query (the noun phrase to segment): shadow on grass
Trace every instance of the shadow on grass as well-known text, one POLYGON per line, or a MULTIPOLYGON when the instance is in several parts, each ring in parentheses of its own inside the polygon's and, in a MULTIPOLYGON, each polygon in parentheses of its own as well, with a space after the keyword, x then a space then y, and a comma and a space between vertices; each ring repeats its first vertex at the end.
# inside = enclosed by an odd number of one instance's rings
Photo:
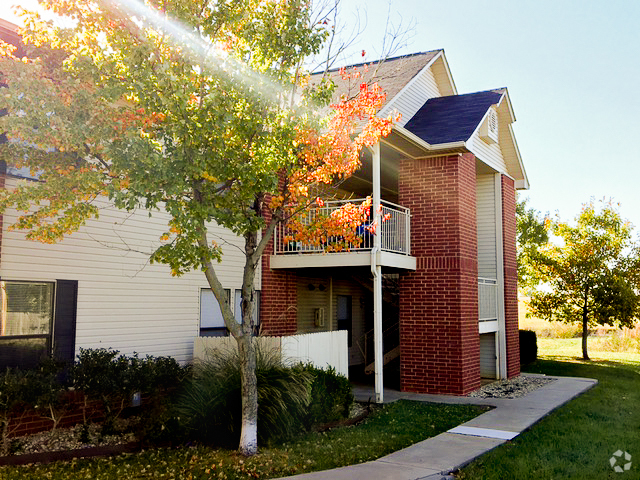
POLYGON ((625 451, 636 457, 640 455, 637 429, 640 424, 640 372, 637 364, 630 364, 624 361, 606 360, 585 361, 581 358, 563 357, 557 361, 546 358, 537 361, 526 368, 527 372, 559 376, 595 378, 599 384, 561 407, 519 436, 476 460, 462 470, 456 478, 465 479, 549 479, 553 478, 584 479, 602 479, 607 478, 640 479, 640 463, 634 461, 630 471, 619 474, 613 470, 610 460, 614 452, 625 451))

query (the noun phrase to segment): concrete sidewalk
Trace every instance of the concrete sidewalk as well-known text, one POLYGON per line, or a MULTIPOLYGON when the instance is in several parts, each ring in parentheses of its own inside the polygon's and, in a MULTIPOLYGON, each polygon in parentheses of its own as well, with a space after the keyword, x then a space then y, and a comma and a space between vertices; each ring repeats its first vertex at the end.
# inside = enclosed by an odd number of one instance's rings
MULTIPOLYGON (((487 405, 495 408, 453 429, 371 462, 291 477, 298 479, 321 479, 332 480, 351 479, 374 480, 391 479, 395 480, 440 479, 485 453, 513 438, 568 401, 596 385, 598 380, 572 377, 549 377, 557 380, 517 399, 461 397, 438 395, 406 393, 384 390, 385 403, 403 399, 441 403, 487 405)), ((373 389, 365 387, 354 387, 355 400, 366 401, 373 396, 373 389)))

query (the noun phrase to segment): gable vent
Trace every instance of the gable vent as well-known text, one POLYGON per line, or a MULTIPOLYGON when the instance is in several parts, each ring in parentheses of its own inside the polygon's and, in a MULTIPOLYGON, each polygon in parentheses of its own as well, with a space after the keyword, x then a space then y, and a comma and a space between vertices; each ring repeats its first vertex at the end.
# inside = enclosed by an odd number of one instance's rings
POLYGON ((498 142, 498 115, 496 110, 492 106, 488 112, 484 122, 480 130, 480 137, 486 142, 492 144, 498 142))

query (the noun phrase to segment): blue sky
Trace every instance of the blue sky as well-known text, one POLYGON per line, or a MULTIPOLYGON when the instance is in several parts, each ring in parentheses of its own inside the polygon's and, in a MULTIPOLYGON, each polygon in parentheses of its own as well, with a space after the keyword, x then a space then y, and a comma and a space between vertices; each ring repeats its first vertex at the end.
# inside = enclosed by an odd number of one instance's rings
MULTIPOLYGON (((563 219, 572 219, 578 214, 582 204, 592 198, 611 198, 621 203, 621 213, 636 225, 636 232, 640 232, 640 153, 635 143, 640 137, 640 32, 640 2, 621 0, 535 0, 457 0, 441 1, 391 0, 392 19, 397 21, 400 12, 405 23, 414 18, 417 24, 412 43, 399 53, 406 53, 444 48, 459 94, 507 86, 517 119, 514 129, 531 187, 524 195, 530 197, 530 205, 539 210, 553 214, 558 211, 563 219)), ((371 0, 366 2, 368 23, 361 44, 379 47, 388 5, 387 1, 371 0)), ((342 9, 348 13, 363 2, 344 0, 342 9)), ((372 50, 370 60, 378 53, 372 50)))
MULTIPOLYGON (((407 53, 444 48, 459 94, 507 86, 517 118, 514 129, 531 186, 524 195, 530 197, 530 205, 543 212, 558 213, 565 219, 573 218, 590 198, 611 198, 621 203, 621 213, 640 229, 640 154, 635 142, 640 136, 640 35, 636 27, 640 20, 640 2, 628 0, 492 0, 450 0, 446 2, 426 0, 374 0, 366 1, 342 0, 342 17, 345 23, 352 22, 354 9, 366 10, 367 26, 355 49, 367 51, 367 60, 376 60, 389 4, 392 20, 397 22, 401 15, 405 24, 415 18, 415 34, 410 44, 397 53, 407 53)), ((0 9, 0 18, 12 20, 7 5, 10 1, 4 0, 0 9)))

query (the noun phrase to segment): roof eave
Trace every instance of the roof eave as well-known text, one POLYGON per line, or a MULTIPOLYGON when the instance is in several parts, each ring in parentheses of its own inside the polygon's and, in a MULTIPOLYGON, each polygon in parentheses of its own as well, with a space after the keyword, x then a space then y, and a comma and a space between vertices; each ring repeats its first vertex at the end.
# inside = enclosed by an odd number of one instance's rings
POLYGON ((407 129, 403 127, 395 125, 393 128, 394 131, 417 145, 428 153, 441 150, 446 150, 463 148, 467 148, 465 141, 448 142, 437 144, 430 144, 407 129))
POLYGON ((530 186, 529 183, 528 178, 521 156, 517 142, 511 124, 509 126, 509 132, 511 136, 512 140, 513 146, 518 163, 519 168, 523 178, 516 180, 516 189, 524 190, 528 190, 530 186))

